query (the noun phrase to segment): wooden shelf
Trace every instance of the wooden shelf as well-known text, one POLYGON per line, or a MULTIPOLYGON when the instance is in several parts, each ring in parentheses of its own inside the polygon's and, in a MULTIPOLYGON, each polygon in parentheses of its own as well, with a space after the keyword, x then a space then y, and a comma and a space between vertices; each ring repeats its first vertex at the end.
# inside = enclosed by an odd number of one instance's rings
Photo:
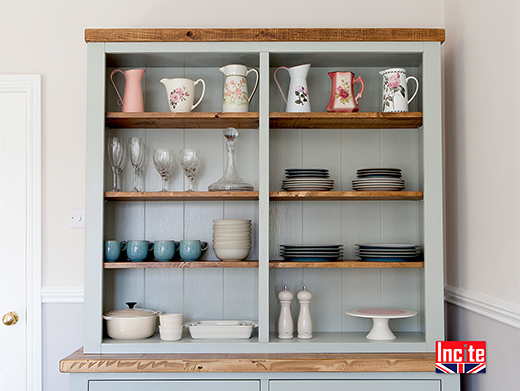
MULTIPOLYGON (((133 269, 156 268, 258 268, 258 261, 247 261, 233 262, 211 261, 177 262, 160 262, 155 261, 151 262, 104 262, 104 269, 133 269)), ((269 268, 279 269, 280 268, 424 268, 424 262, 379 262, 357 261, 342 261, 320 262, 277 261, 269 261, 269 268)))
POLYGON ((384 200, 423 200, 423 192, 405 191, 276 191, 274 192, 270 192, 270 200, 275 201, 357 201, 384 200))
MULTIPOLYGON (((394 113, 367 112, 347 113, 330 113, 326 112, 300 113, 270 112, 270 127, 280 129, 289 128, 312 129, 380 129, 403 128, 417 128, 422 126, 422 112, 394 113)), ((242 129, 257 129, 259 125, 259 116, 258 112, 236 113, 198 112, 183 113, 155 112, 133 113, 107 112, 105 124, 110 128, 158 128, 167 129, 171 128, 190 129, 200 128, 204 129, 213 128, 220 129, 230 127, 242 129)))
POLYGON ((104 269, 132 269, 155 268, 258 268, 258 261, 223 262, 221 261, 204 261, 182 262, 160 262, 155 261, 151 262, 104 262, 104 269))
POLYGON ((391 113, 371 112, 341 113, 316 112, 310 113, 298 113, 270 112, 270 128, 276 128, 329 129, 380 129, 403 128, 417 128, 422 126, 422 112, 391 113))
MULTIPOLYGON (((270 193, 270 201, 354 201, 393 200, 414 201, 423 199, 423 192, 401 191, 297 191, 291 192, 287 191, 275 191, 270 193)), ((255 201, 259 199, 259 193, 255 191, 227 192, 212 192, 206 191, 180 192, 105 192, 104 195, 106 201, 242 201, 255 201)))
POLYGON ((210 191, 174 192, 166 192, 158 191, 156 192, 105 192, 104 194, 105 200, 110 201, 241 201, 254 201, 259 199, 259 193, 255 191, 240 191, 234 192, 218 191, 208 192, 210 191))
POLYGON ((376 42, 384 41, 389 42, 393 41, 410 42, 437 41, 442 43, 445 39, 445 29, 419 28, 309 28, 305 29, 275 28, 206 29, 134 29, 85 29, 85 42, 92 42, 260 42, 295 41, 306 42, 310 41, 317 42, 355 41, 376 42))
POLYGON ((200 128, 204 129, 211 128, 217 128, 221 129, 231 127, 242 129, 257 129, 259 125, 259 112, 235 113, 197 112, 182 113, 160 112, 129 113, 117 112, 107 112, 105 125, 110 128, 161 128, 165 129, 172 128, 200 128))

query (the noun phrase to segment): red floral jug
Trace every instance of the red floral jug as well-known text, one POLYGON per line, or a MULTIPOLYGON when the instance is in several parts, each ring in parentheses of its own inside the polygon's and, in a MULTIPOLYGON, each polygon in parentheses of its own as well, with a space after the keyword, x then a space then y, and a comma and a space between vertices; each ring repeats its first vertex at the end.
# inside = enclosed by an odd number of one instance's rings
POLYGON ((327 74, 331 77, 332 85, 331 97, 326 108, 327 112, 355 112, 359 111, 358 102, 361 97, 364 91, 364 83, 361 77, 356 78, 353 72, 341 72, 330 72, 327 74), (361 90, 355 97, 353 85, 359 82, 361 83, 361 90))

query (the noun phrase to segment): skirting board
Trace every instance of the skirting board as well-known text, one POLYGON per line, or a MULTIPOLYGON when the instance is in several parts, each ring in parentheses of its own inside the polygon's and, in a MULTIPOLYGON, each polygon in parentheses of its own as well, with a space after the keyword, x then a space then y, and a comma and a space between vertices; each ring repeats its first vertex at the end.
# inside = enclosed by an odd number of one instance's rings
POLYGON ((445 288, 445 301, 463 308, 474 312, 492 319, 510 326, 520 329, 520 304, 514 303, 482 294, 462 288, 446 285, 445 288))

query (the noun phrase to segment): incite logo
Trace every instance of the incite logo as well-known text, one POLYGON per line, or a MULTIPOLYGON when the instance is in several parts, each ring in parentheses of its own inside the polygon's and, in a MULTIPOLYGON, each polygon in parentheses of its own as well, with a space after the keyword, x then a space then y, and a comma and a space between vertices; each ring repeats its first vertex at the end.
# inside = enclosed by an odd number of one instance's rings
POLYGON ((436 341, 436 373, 486 373, 486 341, 436 341))

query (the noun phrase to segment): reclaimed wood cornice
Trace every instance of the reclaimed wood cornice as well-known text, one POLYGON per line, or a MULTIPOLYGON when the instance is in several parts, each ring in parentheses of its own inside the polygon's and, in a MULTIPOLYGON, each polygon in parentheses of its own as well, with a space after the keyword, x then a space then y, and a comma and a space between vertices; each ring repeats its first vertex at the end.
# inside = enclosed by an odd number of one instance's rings
POLYGON ((285 28, 272 28, 268 29, 256 28, 230 29, 211 28, 207 29, 159 29, 155 28, 145 29, 134 29, 123 28, 119 29, 85 29, 85 42, 92 42, 265 42, 290 41, 313 42, 327 41, 331 42, 352 41, 400 41, 404 42, 417 41, 435 41, 443 43, 445 39, 445 30, 430 28, 311 28, 307 29, 285 28))
POLYGON ((303 354, 116 354, 102 354, 98 355, 84 354, 82 348, 60 361, 60 371, 64 373, 190 373, 287 372, 435 372, 435 353, 351 353, 347 354, 329 353, 303 354))

